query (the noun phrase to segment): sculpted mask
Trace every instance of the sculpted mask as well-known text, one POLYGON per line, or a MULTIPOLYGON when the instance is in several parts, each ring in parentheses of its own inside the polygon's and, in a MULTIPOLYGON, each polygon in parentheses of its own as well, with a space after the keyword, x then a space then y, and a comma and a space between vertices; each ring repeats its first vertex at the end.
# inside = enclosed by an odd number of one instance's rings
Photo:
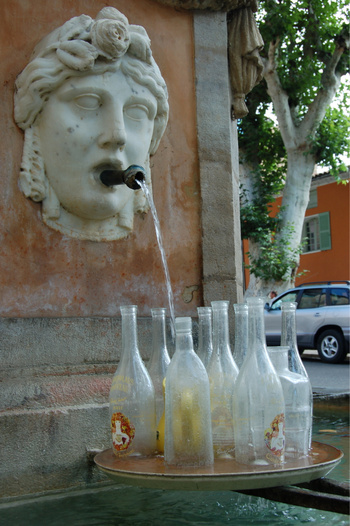
POLYGON ((43 39, 34 50, 32 59, 17 79, 15 97, 15 121, 25 132, 25 136, 20 178, 20 186, 25 196, 42 203, 42 218, 47 225, 71 237, 100 241, 112 240, 125 237, 132 231, 134 212, 147 212, 148 206, 141 190, 132 190, 125 185, 107 186, 99 179, 103 170, 124 170, 131 165, 140 165, 146 170, 146 184, 151 189, 149 159, 155 152, 165 129, 168 117, 167 88, 151 53, 150 41, 145 30, 140 26, 129 25, 127 18, 114 8, 110 7, 101 10, 95 20, 85 15, 73 18, 43 39))

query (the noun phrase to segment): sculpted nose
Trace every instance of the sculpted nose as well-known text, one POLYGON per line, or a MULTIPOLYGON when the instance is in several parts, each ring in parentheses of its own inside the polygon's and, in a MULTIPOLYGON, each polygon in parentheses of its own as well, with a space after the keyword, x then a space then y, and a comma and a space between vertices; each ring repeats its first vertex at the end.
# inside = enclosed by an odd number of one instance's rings
POLYGON ((108 148, 115 149, 113 148, 123 149, 126 143, 126 133, 123 120, 122 118, 112 118, 111 114, 111 120, 105 123, 103 132, 99 135, 98 140, 98 145, 102 148, 108 148))

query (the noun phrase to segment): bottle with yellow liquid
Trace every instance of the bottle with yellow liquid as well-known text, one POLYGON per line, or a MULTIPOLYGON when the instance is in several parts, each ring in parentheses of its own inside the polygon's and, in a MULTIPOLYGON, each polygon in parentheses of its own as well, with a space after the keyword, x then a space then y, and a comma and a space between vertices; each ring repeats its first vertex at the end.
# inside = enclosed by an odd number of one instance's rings
POLYGON ((155 404, 155 394, 152 381, 143 362, 138 348, 137 333, 137 305, 120 307, 122 318, 122 355, 111 385, 109 400, 109 409, 112 438, 112 445, 113 451, 117 457, 130 456, 150 456, 156 451, 156 427, 155 404))
MULTIPOLYGON (((164 448, 165 426, 165 410, 163 410, 163 412, 159 421, 157 425, 157 450, 158 454, 164 454, 164 448)), ((164 378, 162 383, 163 393, 163 398, 165 402, 165 387, 166 379, 164 378)))
POLYGON ((176 318, 175 328, 176 334, 176 350, 167 371, 165 387, 165 429, 164 460, 167 465, 186 466, 209 466, 213 464, 213 447, 210 408, 210 395, 208 375, 202 362, 193 350, 192 331, 192 322, 190 317, 176 318))

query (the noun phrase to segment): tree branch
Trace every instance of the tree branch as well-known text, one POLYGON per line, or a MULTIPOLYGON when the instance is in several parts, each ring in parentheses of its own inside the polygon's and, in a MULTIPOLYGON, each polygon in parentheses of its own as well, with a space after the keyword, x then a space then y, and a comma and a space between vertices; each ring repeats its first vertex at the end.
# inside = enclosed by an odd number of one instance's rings
POLYGON ((306 140, 306 139, 314 134, 325 115, 327 109, 331 103, 340 84, 342 74, 336 71, 337 66, 342 55, 346 49, 346 47, 337 45, 335 51, 326 64, 321 78, 322 85, 314 100, 310 105, 308 110, 303 119, 299 127, 300 137, 306 140))
POLYGON ((268 52, 268 58, 264 60, 264 70, 263 74, 267 84, 267 91, 272 100, 282 137, 287 150, 290 148, 295 146, 295 129, 289 105, 288 95, 283 89, 280 82, 277 71, 276 56, 280 41, 279 37, 275 41, 270 41, 268 52))

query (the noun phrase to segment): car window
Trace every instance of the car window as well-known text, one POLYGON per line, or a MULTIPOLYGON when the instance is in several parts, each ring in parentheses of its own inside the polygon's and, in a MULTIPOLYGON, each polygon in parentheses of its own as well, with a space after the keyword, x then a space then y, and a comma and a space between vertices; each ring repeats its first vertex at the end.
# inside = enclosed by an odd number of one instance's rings
POLYGON ((301 309, 316 308, 321 307, 326 305, 326 289, 319 288, 321 289, 307 289, 303 291, 302 296, 300 300, 298 308, 301 309))
POLYGON ((272 303, 271 308, 273 310, 280 309, 281 307, 281 303, 284 302, 295 302, 296 300, 297 295, 299 291, 292 291, 287 293, 274 302, 272 303))
POLYGON ((293 291, 286 294, 282 297, 279 299, 283 302, 295 302, 296 300, 297 295, 299 291, 293 291))
POLYGON ((348 305, 349 303, 349 290, 345 288, 331 288, 330 291, 330 304, 333 305, 348 305))

